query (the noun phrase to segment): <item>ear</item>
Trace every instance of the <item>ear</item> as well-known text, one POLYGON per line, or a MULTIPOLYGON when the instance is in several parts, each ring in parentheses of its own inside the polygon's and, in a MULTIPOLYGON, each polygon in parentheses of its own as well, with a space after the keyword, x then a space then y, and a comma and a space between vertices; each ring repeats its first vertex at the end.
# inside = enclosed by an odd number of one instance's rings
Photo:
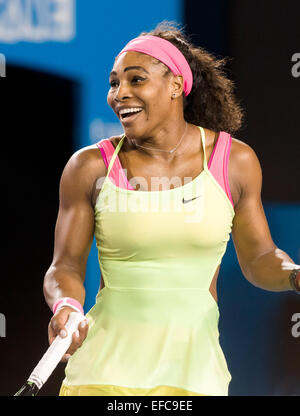
POLYGON ((183 84, 184 82, 183 77, 182 75, 178 75, 173 77, 171 85, 172 91, 172 99, 176 98, 182 95, 183 93, 183 84))

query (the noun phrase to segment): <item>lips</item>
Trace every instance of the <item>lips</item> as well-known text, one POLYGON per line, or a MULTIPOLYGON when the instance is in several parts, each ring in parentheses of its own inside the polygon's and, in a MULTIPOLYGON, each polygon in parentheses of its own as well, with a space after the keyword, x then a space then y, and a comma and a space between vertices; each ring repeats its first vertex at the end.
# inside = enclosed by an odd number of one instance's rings
POLYGON ((119 116, 122 123, 126 123, 130 121, 130 122, 139 116, 138 115, 144 110, 141 108, 130 108, 126 109, 121 109, 119 112, 119 116))

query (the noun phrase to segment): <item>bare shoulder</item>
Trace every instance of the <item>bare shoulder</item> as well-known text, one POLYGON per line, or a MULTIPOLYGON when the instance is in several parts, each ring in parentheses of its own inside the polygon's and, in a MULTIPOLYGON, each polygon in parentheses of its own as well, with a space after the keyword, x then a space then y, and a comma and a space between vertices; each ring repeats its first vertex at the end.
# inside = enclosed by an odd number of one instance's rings
POLYGON ((234 185, 237 190, 238 188, 240 196, 245 196, 250 193, 259 196, 261 191, 262 179, 262 172, 259 160, 253 148, 243 141, 233 138, 230 154, 229 163, 229 176, 231 177, 231 181, 234 185))
POLYGON ((98 180, 106 175, 106 167, 102 158, 101 153, 96 145, 91 145, 82 148, 73 153, 69 159, 63 171, 61 178, 61 191, 67 195, 73 194, 73 196, 77 195, 79 198, 84 195, 88 196, 88 198, 92 200, 95 185, 98 180))
POLYGON ((230 156, 230 163, 232 164, 232 168, 240 175, 245 171, 244 173, 250 175, 248 174, 253 174, 256 172, 261 174, 261 168, 259 160, 253 148, 246 143, 240 140, 233 138, 232 140, 232 144, 230 156))
POLYGON ((91 145, 82 148, 73 153, 67 163, 65 169, 74 175, 89 174, 93 174, 94 171, 99 172, 105 173, 105 165, 100 152, 96 145, 91 145))
POLYGON ((248 164, 255 161, 256 160, 258 161, 257 155, 252 147, 246 143, 240 140, 233 138, 232 139, 231 153, 230 156, 233 162, 241 164, 248 164))
MULTIPOLYGON (((107 174, 107 168, 105 164, 100 151, 96 144, 87 146, 79 150, 72 155, 69 162, 72 167, 74 177, 78 184, 83 182, 83 189, 87 191, 93 206, 95 206, 98 197, 107 174)), ((108 138, 115 149, 117 147, 122 137, 120 136, 113 136, 108 138)))

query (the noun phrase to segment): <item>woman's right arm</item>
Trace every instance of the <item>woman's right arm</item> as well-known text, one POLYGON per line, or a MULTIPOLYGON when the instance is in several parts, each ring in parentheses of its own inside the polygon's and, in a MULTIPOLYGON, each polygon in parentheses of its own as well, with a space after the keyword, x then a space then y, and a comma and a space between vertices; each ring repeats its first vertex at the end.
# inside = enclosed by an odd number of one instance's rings
MULTIPOLYGON (((43 288, 45 299, 51 310, 56 300, 62 297, 70 297, 76 299, 83 307, 85 296, 84 281, 87 261, 93 239, 94 229, 94 209, 92 201, 94 185, 98 176, 105 175, 105 165, 99 156, 98 149, 90 148, 75 153, 68 162, 63 172, 60 183, 59 204, 59 209, 55 231, 54 256, 51 264, 45 275, 43 288)), ((51 343, 54 339, 65 327, 69 314, 74 310, 64 305, 52 318, 49 325, 49 342, 51 343)), ((74 335, 72 345, 63 358, 64 360, 81 345, 87 334, 87 322, 84 328, 78 327, 78 336, 74 335)))

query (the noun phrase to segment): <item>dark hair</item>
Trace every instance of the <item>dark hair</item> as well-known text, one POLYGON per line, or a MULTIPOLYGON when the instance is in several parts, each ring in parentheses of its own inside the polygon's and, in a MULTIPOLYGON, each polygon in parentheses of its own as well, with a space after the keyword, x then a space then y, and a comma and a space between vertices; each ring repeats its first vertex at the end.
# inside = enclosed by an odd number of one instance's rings
POLYGON ((202 48, 194 45, 179 26, 171 22, 164 21, 157 26, 153 31, 147 33, 143 32, 140 36, 147 35, 152 35, 160 37, 169 41, 177 47, 185 57, 191 68, 193 75, 193 85, 190 93, 186 98, 184 94, 184 117, 187 122, 210 129, 217 132, 221 131, 225 131, 231 134, 239 130, 242 124, 243 116, 243 111, 237 102, 233 92, 234 88, 234 83, 225 74, 223 70, 224 66, 227 62, 227 58, 218 59, 213 55, 202 48))

